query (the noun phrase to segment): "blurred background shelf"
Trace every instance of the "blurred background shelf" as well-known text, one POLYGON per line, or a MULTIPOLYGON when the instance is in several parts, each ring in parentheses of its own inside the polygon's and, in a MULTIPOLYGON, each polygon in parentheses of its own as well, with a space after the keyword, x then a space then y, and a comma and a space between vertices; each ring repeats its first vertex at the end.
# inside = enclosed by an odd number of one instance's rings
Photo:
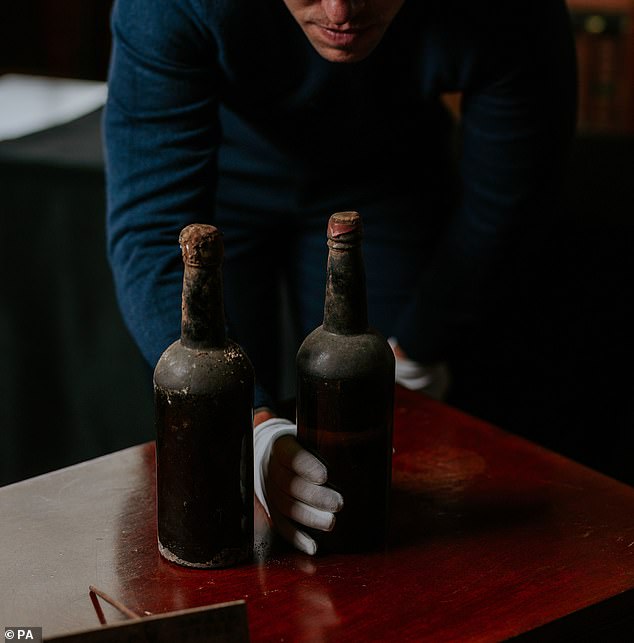
POLYGON ((578 123, 580 131, 596 133, 634 133, 634 0, 568 0, 575 32, 579 79, 579 114, 578 123))

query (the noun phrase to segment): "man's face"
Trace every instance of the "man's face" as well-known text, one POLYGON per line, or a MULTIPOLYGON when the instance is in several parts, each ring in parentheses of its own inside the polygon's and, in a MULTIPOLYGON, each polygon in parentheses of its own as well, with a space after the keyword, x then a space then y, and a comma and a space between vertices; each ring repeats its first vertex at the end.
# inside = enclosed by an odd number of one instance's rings
POLYGON ((284 0, 287 7, 304 32, 311 44, 322 57, 331 62, 357 62, 368 56, 381 40, 385 32, 405 0, 284 0))

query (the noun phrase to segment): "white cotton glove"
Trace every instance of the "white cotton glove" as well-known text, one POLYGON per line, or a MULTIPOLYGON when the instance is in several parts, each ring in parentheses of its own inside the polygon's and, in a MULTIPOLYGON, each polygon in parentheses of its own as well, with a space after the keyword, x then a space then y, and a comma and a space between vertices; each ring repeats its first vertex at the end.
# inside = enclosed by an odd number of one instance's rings
POLYGON ((303 526, 322 531, 331 531, 335 523, 335 513, 343 507, 343 498, 338 492, 324 485, 327 479, 327 469, 321 461, 300 446, 296 439, 297 430, 295 425, 283 418, 273 418, 260 423, 254 430, 254 483, 256 496, 270 516, 277 531, 296 548, 311 555, 316 553, 317 545, 314 539, 299 527, 303 526))
MULTIPOLYGON (((395 381, 402 386, 410 390, 420 391, 437 400, 443 400, 447 393, 450 382, 450 376, 447 364, 443 362, 430 365, 424 365, 405 357, 395 356, 395 381)), ((398 341, 393 336, 387 339, 393 350, 398 346, 398 341)))

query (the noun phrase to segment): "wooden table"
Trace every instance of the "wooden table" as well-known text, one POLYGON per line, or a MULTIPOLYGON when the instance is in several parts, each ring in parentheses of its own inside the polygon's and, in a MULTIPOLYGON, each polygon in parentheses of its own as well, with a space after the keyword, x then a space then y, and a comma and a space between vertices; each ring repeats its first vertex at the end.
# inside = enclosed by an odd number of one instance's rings
MULTIPOLYGON (((634 631, 634 489, 608 478, 439 403, 398 388, 395 419, 392 535, 385 552, 360 555, 310 557, 290 550, 270 532, 260 506, 256 506, 256 559, 250 564, 227 570, 203 571, 180 568, 163 560, 156 550, 155 529, 154 445, 149 443, 0 489, 0 626, 43 626, 45 637, 99 626, 87 592, 92 583, 137 612, 159 613, 239 599, 245 599, 252 641, 498 641, 518 636, 546 640, 599 632, 597 641, 634 631)), ((122 618, 117 612, 104 610, 110 623, 122 618)))

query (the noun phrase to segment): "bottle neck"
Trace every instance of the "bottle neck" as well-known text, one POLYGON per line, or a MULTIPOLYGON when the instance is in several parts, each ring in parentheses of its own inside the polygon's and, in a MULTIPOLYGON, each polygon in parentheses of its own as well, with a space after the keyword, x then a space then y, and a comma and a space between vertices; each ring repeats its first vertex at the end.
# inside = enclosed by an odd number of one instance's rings
POLYGON ((222 273, 220 265, 203 267, 184 264, 184 270, 182 300, 181 343, 185 346, 196 349, 207 349, 224 347, 227 341, 225 323, 222 283, 222 273))
POLYGON ((368 327, 366 286, 363 259, 360 244, 346 247, 330 247, 328 256, 326 289, 323 328, 329 332, 346 335, 359 334, 367 331, 368 327))

